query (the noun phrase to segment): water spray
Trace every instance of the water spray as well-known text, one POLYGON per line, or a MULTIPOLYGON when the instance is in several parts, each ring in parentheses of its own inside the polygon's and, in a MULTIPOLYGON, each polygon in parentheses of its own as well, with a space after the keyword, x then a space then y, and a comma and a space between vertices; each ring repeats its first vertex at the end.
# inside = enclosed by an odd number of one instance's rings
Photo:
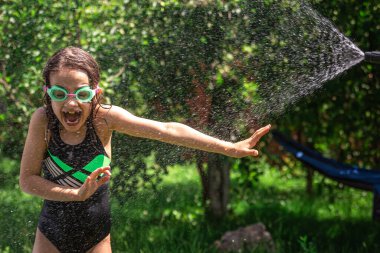
POLYGON ((380 64, 380 51, 374 51, 370 52, 365 52, 365 56, 364 60, 367 62, 376 64, 380 64))

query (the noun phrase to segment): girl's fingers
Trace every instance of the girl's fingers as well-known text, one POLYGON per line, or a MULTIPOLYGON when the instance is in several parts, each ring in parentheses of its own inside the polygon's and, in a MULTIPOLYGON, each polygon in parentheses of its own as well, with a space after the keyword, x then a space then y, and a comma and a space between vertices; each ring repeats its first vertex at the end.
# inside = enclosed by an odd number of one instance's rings
POLYGON ((103 172, 103 176, 102 174, 101 177, 97 180, 98 186, 98 187, 100 186, 108 181, 109 181, 111 175, 110 168, 109 166, 107 167, 102 168, 103 172))
POLYGON ((261 128, 254 133, 251 137, 251 141, 250 142, 252 146, 256 145, 256 144, 263 136, 269 132, 271 125, 268 125, 266 126, 262 128, 261 128))
POLYGON ((104 167, 99 168, 102 169, 105 171, 106 170, 110 170, 110 166, 106 166, 104 167))
POLYGON ((107 176, 104 176, 100 179, 97 181, 98 187, 99 187, 105 183, 109 181, 110 177, 110 175, 105 175, 107 176))
POLYGON ((80 194, 86 199, 92 195, 98 188, 99 187, 108 181, 109 181, 111 175, 110 168, 108 165, 107 167, 105 167, 99 168, 95 170, 88 176, 83 184, 80 188, 80 194), (105 174, 98 180, 97 181, 98 178, 101 174, 105 174))
POLYGON ((107 170, 103 173, 109 176, 111 176, 111 172, 108 170, 107 170))
POLYGON ((263 127, 256 131, 256 133, 254 135, 256 134, 256 138, 260 138, 269 132, 271 125, 266 125, 268 126, 263 127))
POLYGON ((106 167, 99 168, 101 171, 101 173, 110 173, 110 166, 106 166, 106 167))
POLYGON ((91 175, 87 176, 83 184, 84 186, 84 184, 88 184, 88 181, 91 180, 90 176, 91 175))
POLYGON ((96 180, 96 179, 101 173, 101 169, 99 168, 95 170, 88 176, 91 180, 96 180))
POLYGON ((249 151, 252 151, 250 152, 252 156, 258 156, 259 154, 258 150, 253 149, 249 151))
POLYGON ((92 172, 89 177, 91 177, 92 180, 96 180, 99 176, 100 175, 103 173, 105 173, 105 172, 110 170, 110 167, 108 166, 100 168, 99 168, 92 172))

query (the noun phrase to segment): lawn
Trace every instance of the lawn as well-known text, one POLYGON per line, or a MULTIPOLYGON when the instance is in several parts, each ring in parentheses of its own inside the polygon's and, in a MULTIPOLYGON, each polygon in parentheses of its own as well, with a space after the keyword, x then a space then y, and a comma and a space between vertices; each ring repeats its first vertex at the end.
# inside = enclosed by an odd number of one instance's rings
MULTIPOLYGON (((216 224, 210 224, 204 219, 201 201, 201 189, 195 168, 190 165, 183 167, 173 167, 169 169, 169 175, 165 177, 157 192, 150 190, 143 190, 121 204, 113 198, 112 203, 113 228, 111 233, 113 252, 187 252, 215 252, 213 244, 224 232, 258 222, 264 223, 275 241, 277 252, 380 252, 380 225, 371 220, 372 194, 348 188, 323 190, 311 197, 305 194, 304 178, 300 177, 290 177, 275 169, 266 170, 256 185, 240 194, 232 194, 229 207, 230 213, 226 219, 216 224)), ((1 205, 0 214, 1 218, 0 229, 0 252, 31 252, 32 244, 38 216, 42 202, 39 198, 29 196, 20 192, 16 183, 0 190, 1 205)), ((320 180, 322 176, 316 176, 315 180, 320 180)))

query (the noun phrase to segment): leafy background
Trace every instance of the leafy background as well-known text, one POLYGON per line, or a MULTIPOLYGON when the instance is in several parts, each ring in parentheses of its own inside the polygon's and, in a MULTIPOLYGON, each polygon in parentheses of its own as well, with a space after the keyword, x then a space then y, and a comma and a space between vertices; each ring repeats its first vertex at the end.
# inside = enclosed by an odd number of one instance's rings
MULTIPOLYGON (((17 189, 18 167, 30 116, 36 108, 42 105, 42 69, 49 56, 60 48, 71 45, 80 46, 94 55, 102 69, 102 85, 105 90, 106 101, 126 108, 137 115, 163 121, 176 121, 183 122, 212 135, 229 140, 237 140, 247 135, 250 127, 256 127, 263 122, 241 120, 256 98, 258 86, 251 77, 255 66, 243 61, 248 66, 244 71, 238 70, 235 59, 243 59, 246 54, 259 58, 263 53, 245 44, 247 40, 235 35, 249 35, 248 26, 232 22, 253 4, 249 1, 99 1, 26 1, 17 0, 0 2, 0 152, 6 173, 0 176, 3 189, 17 189)), ((380 161, 380 147, 378 126, 380 122, 380 83, 379 66, 363 63, 352 68, 333 80, 328 82, 312 96, 303 97, 280 117, 266 119, 277 129, 332 158, 371 169, 378 169, 380 161)), ((113 193, 121 205, 139 189, 156 188, 168 172, 168 166, 175 164, 198 164, 203 161, 205 155, 193 151, 151 141, 116 135, 114 139, 114 177, 113 193)), ((364 51, 380 50, 380 5, 379 1, 323 0, 313 0, 312 6, 335 24, 338 29, 364 51)), ((263 155, 260 161, 249 159, 234 160, 226 159, 227 169, 232 171, 232 192, 245 200, 247 189, 256 186, 267 169, 281 170, 281 177, 289 179, 313 180, 311 171, 307 176, 292 168, 300 168, 299 164, 279 151, 278 147, 269 136, 263 146, 263 155)), ((334 198, 335 190, 343 186, 314 175, 315 189, 329 189, 329 197, 334 198)), ((259 2, 264 6, 276 3, 285 6, 292 5, 295 1, 266 1, 259 2)), ((304 246, 309 249, 308 242, 304 240, 304 246)))

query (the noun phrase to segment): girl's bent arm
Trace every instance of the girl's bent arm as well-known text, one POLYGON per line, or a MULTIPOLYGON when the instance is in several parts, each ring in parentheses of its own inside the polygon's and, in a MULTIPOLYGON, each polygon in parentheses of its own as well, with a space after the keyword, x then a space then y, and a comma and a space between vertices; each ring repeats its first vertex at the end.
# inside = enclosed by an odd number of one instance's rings
POLYGON ((137 117, 117 106, 113 106, 109 114, 111 128, 117 131, 134 136, 148 138, 157 140, 173 144, 201 150, 209 152, 219 153, 225 155, 234 157, 253 156, 258 156, 258 151, 251 148, 257 144, 259 139, 269 131, 270 125, 260 129, 253 134, 250 138, 237 143, 226 142, 202 133, 190 127, 180 123, 164 123, 137 117))
POLYGON ((39 108, 32 116, 30 123, 27 137, 21 161, 20 174, 19 182, 21 190, 27 193, 41 197, 45 199, 59 201, 73 201, 80 200, 78 197, 78 190, 73 188, 62 186, 49 181, 41 177, 41 169, 42 163, 46 149, 45 134, 47 123, 47 121, 44 108, 39 108))

